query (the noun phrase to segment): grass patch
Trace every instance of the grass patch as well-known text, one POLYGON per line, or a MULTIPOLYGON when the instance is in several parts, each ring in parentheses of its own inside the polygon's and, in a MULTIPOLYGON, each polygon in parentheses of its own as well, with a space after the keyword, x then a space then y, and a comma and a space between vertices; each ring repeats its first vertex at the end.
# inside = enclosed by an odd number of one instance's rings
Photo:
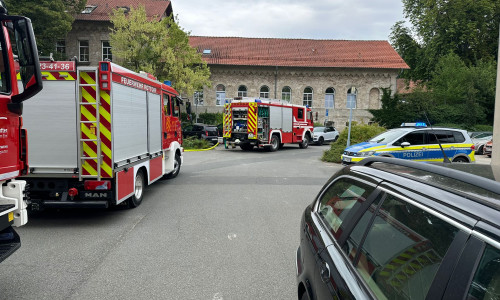
POLYGON ((185 150, 186 150, 207 149, 213 146, 211 143, 203 139, 198 139, 197 137, 191 136, 183 139, 183 143, 182 145, 185 150))

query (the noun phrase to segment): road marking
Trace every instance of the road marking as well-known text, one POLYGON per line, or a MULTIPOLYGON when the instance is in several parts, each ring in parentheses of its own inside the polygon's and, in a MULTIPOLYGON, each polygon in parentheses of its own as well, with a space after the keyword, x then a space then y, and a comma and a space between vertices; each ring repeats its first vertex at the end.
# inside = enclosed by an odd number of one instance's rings
POLYGON ((228 239, 231 240, 236 239, 237 235, 233 233, 229 233, 231 234, 228 234, 228 239))

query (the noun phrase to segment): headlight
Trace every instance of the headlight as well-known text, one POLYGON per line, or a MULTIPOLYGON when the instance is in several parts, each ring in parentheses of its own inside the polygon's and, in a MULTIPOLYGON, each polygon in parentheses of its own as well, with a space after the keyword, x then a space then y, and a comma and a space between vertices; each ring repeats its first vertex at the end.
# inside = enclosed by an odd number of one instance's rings
POLYGON ((366 152, 358 152, 358 157, 366 157, 371 156, 376 152, 374 151, 368 151, 366 152))

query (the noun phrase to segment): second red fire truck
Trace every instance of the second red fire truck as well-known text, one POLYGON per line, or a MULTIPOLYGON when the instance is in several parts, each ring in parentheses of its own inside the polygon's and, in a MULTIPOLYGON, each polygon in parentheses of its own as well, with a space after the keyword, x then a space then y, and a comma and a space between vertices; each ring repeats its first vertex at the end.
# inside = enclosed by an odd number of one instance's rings
POLYGON ((182 102, 178 94, 172 87, 158 81, 151 74, 134 72, 110 62, 100 62, 98 67, 76 67, 74 61, 59 62, 41 62, 42 76, 44 80, 44 89, 30 105, 25 105, 25 125, 29 134, 28 147, 30 151, 30 173, 23 178, 28 182, 29 201, 33 210, 49 207, 104 207, 125 203, 132 207, 140 206, 145 186, 163 177, 172 178, 178 175, 183 159, 182 137, 180 121, 180 106, 182 102))
POLYGON ((230 145, 234 146, 239 145, 242 150, 250 150, 254 147, 265 147, 271 151, 275 151, 282 147, 285 143, 292 143, 299 144, 300 148, 307 148, 313 133, 313 121, 311 109, 305 106, 293 105, 281 100, 244 98, 228 100, 224 109, 223 134, 226 148, 230 145))

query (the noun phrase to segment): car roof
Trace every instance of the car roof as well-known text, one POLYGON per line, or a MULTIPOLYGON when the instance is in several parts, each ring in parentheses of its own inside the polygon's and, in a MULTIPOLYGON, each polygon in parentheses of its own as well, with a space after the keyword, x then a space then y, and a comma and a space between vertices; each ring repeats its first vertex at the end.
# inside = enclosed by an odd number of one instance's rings
POLYGON ((365 179, 370 178, 377 183, 387 182, 433 199, 437 202, 472 216, 476 219, 485 221, 499 229, 498 218, 500 214, 500 182, 496 180, 500 177, 500 167, 494 167, 487 165, 466 164, 452 163, 432 164, 392 158, 380 157, 369 157, 353 165, 346 167, 344 172, 347 174, 352 173, 363 174, 365 179), (438 197, 438 195, 453 194, 455 197, 438 197))

